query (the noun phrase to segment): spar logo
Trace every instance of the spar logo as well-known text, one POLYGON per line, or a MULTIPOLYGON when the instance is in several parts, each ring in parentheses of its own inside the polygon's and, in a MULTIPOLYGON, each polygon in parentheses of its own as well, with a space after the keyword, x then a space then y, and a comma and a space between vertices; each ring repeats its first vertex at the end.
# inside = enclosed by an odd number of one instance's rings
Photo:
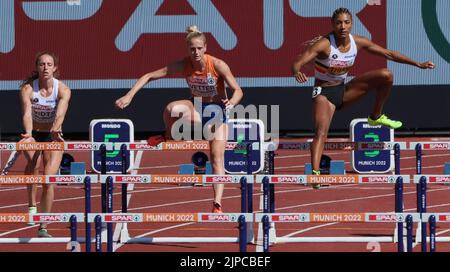
POLYGON ((291 176, 293 177, 287 176, 281 176, 279 177, 272 177, 271 180, 272 182, 277 183, 304 183, 305 181, 303 177, 291 176))
POLYGON ((44 214, 42 215, 33 215, 33 217, 32 217, 34 222, 65 222, 69 221, 69 217, 67 214, 57 215, 48 214, 44 214))
POLYGON ((237 221, 237 217, 236 215, 232 215, 208 214, 209 215, 204 215, 202 216, 202 220, 208 221, 225 222, 232 222, 237 221))
POLYGON ((443 150, 447 150, 449 147, 448 143, 430 143, 428 144, 424 144, 424 149, 443 150))
POLYGON ((130 150, 144 149, 147 150, 158 150, 162 148, 158 145, 159 146, 154 146, 147 144, 130 144, 129 147, 130 150))
POLYGON ((105 215, 104 220, 106 222, 139 222, 140 220, 140 216, 138 215, 132 215, 120 214, 118 215, 105 215))
POLYGON ((233 176, 207 176, 206 179, 206 183, 222 182, 223 183, 231 183, 235 180, 233 176))
POLYGON ((309 147, 309 143, 282 143, 280 145, 282 149, 301 149, 299 150, 308 149, 309 147))
POLYGON ((392 222, 403 222, 404 220, 404 216, 400 214, 399 215, 393 214, 376 214, 374 215, 370 215, 369 217, 369 221, 375 221, 392 222))
POLYGON ((147 176, 115 176, 115 180, 116 182, 131 183, 149 183, 150 181, 149 177, 147 176))
POLYGON ((68 149, 85 150, 87 150, 96 149, 94 144, 88 143, 82 143, 78 144, 68 144, 68 149))
POLYGON ((443 214, 438 216, 439 220, 440 221, 446 222, 450 221, 450 214, 443 214))
MULTIPOLYGON (((373 149, 377 150, 384 149, 385 145, 385 143, 381 142, 372 142, 370 143, 361 143, 361 149, 373 149)), ((387 149, 389 149, 391 145, 386 143, 387 149)))
POLYGON ((293 215, 271 215, 273 216, 271 218, 273 222, 305 222, 307 218, 306 219, 306 215, 300 214, 301 215, 297 214, 293 215))
POLYGON ((363 177, 362 182, 375 183, 395 183, 396 181, 396 180, 395 176, 370 176, 366 177, 363 177))
POLYGON ((13 150, 15 149, 15 145, 13 144, 3 144, 5 143, 1 144, 0 142, 0 150, 13 150))
POLYGON ((83 181, 83 176, 53 176, 49 177, 49 183, 82 183, 83 181))
POLYGON ((429 177, 429 182, 433 182, 437 183, 444 182, 450 182, 450 176, 433 176, 429 177))

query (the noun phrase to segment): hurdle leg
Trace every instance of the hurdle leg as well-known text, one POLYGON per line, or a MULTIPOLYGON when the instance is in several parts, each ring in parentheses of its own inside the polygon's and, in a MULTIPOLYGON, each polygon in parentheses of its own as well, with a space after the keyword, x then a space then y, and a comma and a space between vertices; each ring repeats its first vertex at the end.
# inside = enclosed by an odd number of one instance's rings
POLYGON ((433 215, 431 215, 429 219, 430 237, 430 252, 436 252, 436 217, 433 215))
POLYGON ((71 247, 71 252, 79 252, 79 244, 77 240, 77 219, 75 215, 73 215, 70 217, 70 221, 71 239, 71 243, 70 241, 71 247))
POLYGON ((96 239, 95 244, 96 252, 102 252, 102 220, 100 215, 97 215, 94 220, 95 222, 95 235, 96 239))
POLYGON ((269 233, 270 227, 269 218, 266 214, 262 219, 263 223, 263 251, 265 252, 269 252, 269 238, 270 240, 269 233))
MULTIPOLYGON (((106 182, 107 192, 107 212, 112 214, 113 210, 113 186, 112 177, 108 177, 106 182)), ((108 222, 110 223, 107 223, 107 252, 113 252, 113 234, 112 223, 108 222)))
POLYGON ((238 223, 239 221, 239 244, 240 252, 247 252, 247 225, 244 214, 239 217, 238 223))
POLYGON ((86 177, 84 181, 85 185, 85 213, 84 217, 85 221, 85 240, 86 240, 85 244, 86 248, 86 252, 91 252, 91 223, 89 222, 88 217, 89 213, 91 213, 91 188, 90 177, 86 177))

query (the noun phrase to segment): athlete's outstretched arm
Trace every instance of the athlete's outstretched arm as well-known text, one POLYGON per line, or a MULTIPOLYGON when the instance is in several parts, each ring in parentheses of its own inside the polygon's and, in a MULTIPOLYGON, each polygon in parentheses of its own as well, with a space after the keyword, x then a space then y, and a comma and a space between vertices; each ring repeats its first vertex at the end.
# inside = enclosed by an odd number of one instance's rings
POLYGON ((224 61, 215 58, 214 62, 214 66, 222 77, 223 77, 229 88, 231 89, 233 93, 231 98, 229 99, 225 99, 223 102, 226 108, 232 108, 232 107, 240 102, 243 96, 243 92, 232 73, 229 67, 224 61))
POLYGON ((305 65, 310 62, 319 55, 327 55, 327 50, 329 47, 329 42, 326 38, 322 38, 316 42, 308 47, 302 54, 298 55, 292 67, 292 72, 295 78, 299 83, 303 83, 308 80, 307 76, 302 72, 301 73, 301 68, 305 65))
POLYGON ((435 68, 435 64, 430 61, 422 62, 421 63, 413 60, 399 52, 387 49, 380 46, 374 43, 368 39, 364 37, 354 35, 356 42, 359 48, 362 48, 373 54, 384 57, 389 60, 396 62, 410 65, 415 66, 422 69, 431 69, 435 68))
POLYGON ((127 94, 116 100, 115 104, 117 108, 122 109, 128 106, 131 102, 136 93, 144 87, 148 82, 162 78, 168 75, 174 74, 183 70, 184 62, 185 61, 181 60, 180 61, 170 64, 167 66, 162 68, 146 74, 139 78, 135 84, 127 93, 127 94))

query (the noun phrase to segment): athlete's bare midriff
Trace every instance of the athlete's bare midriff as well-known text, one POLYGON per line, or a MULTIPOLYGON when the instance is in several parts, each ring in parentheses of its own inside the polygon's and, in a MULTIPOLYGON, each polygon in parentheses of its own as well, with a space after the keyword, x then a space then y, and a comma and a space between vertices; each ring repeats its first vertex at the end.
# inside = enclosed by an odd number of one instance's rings
POLYGON ((33 120, 33 130, 38 131, 49 132, 51 130, 52 124, 53 123, 42 123, 34 122, 33 120))
MULTIPOLYGON (((197 98, 201 98, 203 103, 212 103, 210 102, 218 103, 222 103, 222 99, 226 99, 226 98, 225 94, 218 94, 214 96, 194 96, 194 95, 191 97, 197 98)), ((191 94, 192 96, 192 93, 191 94)))
POLYGON ((321 80, 316 78, 315 81, 314 86, 316 87, 321 86, 319 87, 324 87, 337 86, 343 83, 343 81, 327 81, 321 80))

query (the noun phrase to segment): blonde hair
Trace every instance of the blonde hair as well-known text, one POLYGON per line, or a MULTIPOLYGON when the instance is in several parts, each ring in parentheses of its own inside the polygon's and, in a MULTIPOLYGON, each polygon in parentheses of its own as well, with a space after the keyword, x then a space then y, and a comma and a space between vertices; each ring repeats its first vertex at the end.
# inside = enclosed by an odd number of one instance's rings
POLYGON ((187 35, 185 40, 187 41, 185 42, 189 42, 194 38, 201 38, 206 44, 206 38, 204 34, 200 31, 196 25, 191 25, 186 28, 187 35))

